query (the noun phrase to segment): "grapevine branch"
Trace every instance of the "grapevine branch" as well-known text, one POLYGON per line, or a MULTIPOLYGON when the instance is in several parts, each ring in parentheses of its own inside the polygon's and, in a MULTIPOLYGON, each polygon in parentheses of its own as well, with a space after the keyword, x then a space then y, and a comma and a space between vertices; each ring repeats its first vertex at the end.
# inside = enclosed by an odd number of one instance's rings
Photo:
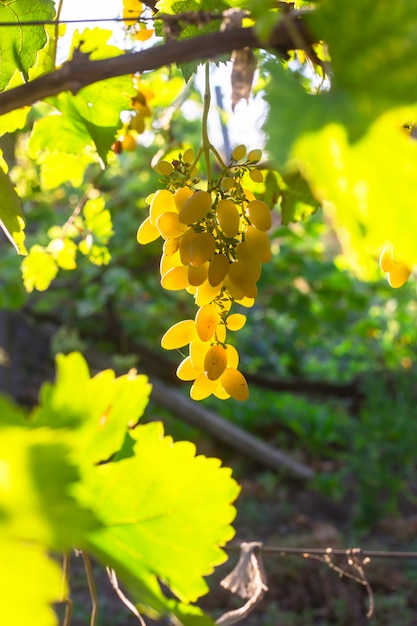
POLYGON ((296 48, 292 32, 295 27, 306 46, 310 46, 315 40, 301 17, 294 12, 291 29, 288 28, 288 21, 282 21, 274 29, 270 38, 266 41, 260 41, 253 28, 238 28, 179 41, 170 41, 143 51, 131 53, 103 60, 89 60, 88 55, 78 52, 59 69, 20 86, 0 94, 0 115, 24 106, 29 106, 40 100, 56 95, 64 91, 70 91, 75 94, 84 87, 99 81, 124 75, 153 70, 174 63, 181 63, 193 61, 203 61, 245 47, 270 49, 280 55, 285 55, 287 51, 296 48))

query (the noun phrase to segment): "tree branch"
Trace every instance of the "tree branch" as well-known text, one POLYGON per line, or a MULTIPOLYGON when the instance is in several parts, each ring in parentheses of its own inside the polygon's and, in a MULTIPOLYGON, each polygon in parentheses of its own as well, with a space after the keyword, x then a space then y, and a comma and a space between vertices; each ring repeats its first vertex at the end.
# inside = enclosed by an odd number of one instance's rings
POLYGON ((288 19, 277 24, 268 42, 259 40, 253 28, 239 28, 179 41, 171 41, 140 52, 126 54, 108 59, 90 61, 86 55, 79 52, 59 69, 23 85, 0 94, 0 115, 24 106, 31 105, 37 101, 56 95, 64 91, 70 91, 75 94, 84 87, 99 81, 133 73, 149 71, 174 63, 182 63, 192 61, 203 61, 234 50, 246 47, 271 49, 280 56, 285 55, 287 51, 296 48, 292 32, 295 26, 302 41, 308 46, 315 41, 298 13, 294 12, 291 22, 293 27, 288 29, 288 19))

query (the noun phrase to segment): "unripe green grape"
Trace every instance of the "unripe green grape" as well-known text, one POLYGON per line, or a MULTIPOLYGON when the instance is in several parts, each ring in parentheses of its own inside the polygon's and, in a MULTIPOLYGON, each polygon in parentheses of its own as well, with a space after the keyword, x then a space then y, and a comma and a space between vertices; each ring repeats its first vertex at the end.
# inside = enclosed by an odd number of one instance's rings
POLYGON ((221 284, 226 276, 229 268, 230 263, 228 258, 222 254, 215 254, 211 259, 209 263, 208 274, 208 280, 211 285, 214 286, 221 284))
POLYGON ((218 380, 223 373, 227 365, 227 353, 225 349, 220 345, 215 345, 210 347, 205 356, 204 363, 204 371, 206 375, 209 380, 218 380))
POLYGON ((194 194, 193 190, 188 187, 181 187, 176 190, 174 196, 174 201, 177 209, 179 212, 186 201, 188 199, 194 194))
POLYGON ((166 331, 161 340, 161 347, 167 350, 172 350, 181 348, 193 341, 197 336, 196 326, 194 320, 182 320, 174 325, 166 331))
POLYGON ((246 153, 246 146, 242 144, 240 145, 239 145, 233 150, 231 155, 233 160, 235 161, 239 161, 245 157, 246 153))
POLYGON ((246 322, 246 316, 242 314, 238 313, 234 313, 234 314, 229 315, 226 320, 226 326, 228 330, 233 331, 237 331, 243 328, 246 322))
POLYGON ((249 391, 246 379, 238 370, 230 367, 227 367, 221 377, 220 382, 223 388, 230 396, 239 401, 246 401, 249 396, 249 391))
POLYGON ((229 199, 221 199, 216 206, 216 216, 221 228, 227 237, 232 238, 236 237, 239 231, 240 218, 240 214, 235 204, 229 199))
POLYGON ((249 151, 247 159, 248 159, 249 163, 253 164, 259 162, 262 157, 262 151, 259 149, 254 149, 249 151))
POLYGON ((157 163, 154 169, 155 169, 157 173, 161 174, 161 175, 169 177, 172 173, 174 170, 173 166, 170 162, 162 160, 157 163))
POLYGON ((197 233, 190 227, 183 235, 181 238, 179 248, 179 252, 182 264, 185 265, 190 265, 190 255, 189 253, 192 240, 196 237, 197 233))
POLYGON ((211 285, 208 280, 201 285, 197 288, 195 296, 195 301, 196 305, 200 307, 210 303, 217 297, 220 292, 222 288, 222 284, 214 286, 211 285))
POLYGON ((199 308, 195 318, 196 327, 199 338, 203 341, 209 341, 213 336, 216 331, 219 320, 219 316, 217 307, 209 303, 199 308))
POLYGON ((195 369, 189 356, 187 356, 179 365, 176 371, 176 375, 180 380, 187 381, 195 380, 201 372, 195 369))
POLYGON ((196 223, 205 217, 211 209, 212 203, 211 193, 204 191, 197 191, 184 202, 179 212, 180 220, 183 223, 187 225, 196 223))
POLYGON ((248 246, 246 242, 240 242, 236 247, 236 259, 244 264, 249 270, 253 277, 255 281, 259 280, 262 270, 262 265, 259 259, 254 256, 248 246))
POLYGON ((218 381, 212 381, 208 379, 203 371, 195 380, 190 390, 190 396, 193 400, 197 401, 202 400, 210 396, 218 385, 218 381))
POLYGON ((207 279, 208 269, 208 263, 197 266, 191 266, 193 265, 188 266, 188 281, 191 286, 197 287, 204 283, 207 279))
POLYGON ((245 242, 253 255, 263 263, 268 263, 271 259, 270 241, 268 236, 265 232, 258 229, 251 225, 245 232, 245 242))
POLYGON ((156 226, 156 223, 159 216, 167 212, 176 212, 174 197, 172 193, 165 189, 156 191, 154 195, 150 207, 149 214, 152 224, 156 226))
POLYGON ((262 201, 258 200, 253 200, 248 203, 247 210, 250 219, 252 223, 258 230, 265 231, 269 230, 271 228, 272 224, 271 212, 267 204, 262 201))
POLYGON ((207 232, 203 232, 201 233, 197 233, 190 243, 189 252, 190 263, 193 265, 199 265, 203 264, 213 256, 216 248, 216 242, 212 234, 207 232))
POLYGON ((156 225, 162 237, 166 239, 181 237, 187 229, 187 227, 179 221, 179 216, 177 212, 166 212, 159 216, 156 222, 156 225))
POLYGON ((256 183, 260 183, 263 182, 264 178, 262 173, 260 170, 254 169, 249 172, 249 175, 252 181, 256 183))
POLYGON ((188 286, 188 268, 183 265, 171 268, 168 272, 163 275, 161 279, 161 284, 164 289, 174 291, 178 291, 184 289, 188 286))
POLYGON ((210 342, 203 342, 196 333, 196 337, 190 342, 189 347, 189 355, 193 368, 198 371, 202 372, 204 368, 204 361, 206 353, 210 347, 210 342))
POLYGON ((152 223, 148 216, 142 223, 139 227, 137 233, 137 240, 140 245, 145 245, 159 238, 160 234, 158 230, 152 223))
POLYGON ((163 254, 165 257, 169 257, 174 255, 174 254, 178 252, 179 248, 180 240, 179 236, 174 238, 169 238, 164 241, 163 248, 163 254))
POLYGON ((233 285, 243 292, 244 295, 251 298, 256 298, 258 291, 255 280, 244 264, 238 261, 236 261, 230 265, 228 276, 229 279, 233 285))

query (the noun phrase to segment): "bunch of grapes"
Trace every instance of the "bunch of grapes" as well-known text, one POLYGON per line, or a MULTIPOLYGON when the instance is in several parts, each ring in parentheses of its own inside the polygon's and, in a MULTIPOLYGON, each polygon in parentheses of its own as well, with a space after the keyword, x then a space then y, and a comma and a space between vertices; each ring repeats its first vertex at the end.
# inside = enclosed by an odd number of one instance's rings
POLYGON ((406 282, 412 271, 410 265, 404 262, 399 255, 395 252, 394 247, 391 243, 387 243, 383 248, 380 254, 379 263, 381 270, 387 273, 389 285, 394 288, 399 288, 406 282))
POLYGON ((196 162, 192 150, 188 149, 171 162, 161 160, 155 168, 163 177, 164 187, 149 196, 149 215, 139 227, 137 236, 139 244, 146 244, 161 236, 164 240, 160 264, 161 284, 167 290, 185 290, 193 295, 198 308, 195 318, 178 322, 165 333, 161 341, 162 348, 170 350, 189 347, 189 352, 177 369, 178 379, 193 382, 189 395, 195 400, 201 400, 213 394, 220 399, 234 398, 241 401, 247 400, 249 394, 247 381, 238 369, 239 358, 237 350, 226 339, 227 331, 239 331, 246 322, 246 315, 231 312, 232 304, 237 304, 247 308, 253 306, 257 293, 257 282, 261 274, 262 264, 269 262, 271 256, 269 239, 267 232, 271 227, 271 212, 266 203, 257 199, 250 190, 244 188, 242 178, 247 175, 255 182, 262 182, 262 173, 255 167, 263 155, 259 149, 247 151, 243 144, 233 150, 228 166, 224 164, 219 178, 209 182, 207 190, 197 189, 196 162))

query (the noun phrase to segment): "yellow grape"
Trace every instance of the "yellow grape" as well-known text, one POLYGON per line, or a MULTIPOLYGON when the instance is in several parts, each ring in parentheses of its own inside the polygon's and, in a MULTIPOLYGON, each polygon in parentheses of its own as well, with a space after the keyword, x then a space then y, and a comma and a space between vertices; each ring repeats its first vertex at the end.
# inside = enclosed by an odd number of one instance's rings
POLYGON ((184 265, 190 265, 190 255, 189 253, 192 240, 196 237, 197 233, 190 227, 184 234, 181 239, 180 242, 179 250, 181 261, 184 265))
POLYGON ((218 308, 212 304, 206 304, 198 309, 195 319, 196 327, 199 338, 203 341, 206 341, 210 340, 216 331, 219 320, 218 308))
POLYGON ((218 384, 218 385, 214 391, 213 390, 213 395, 217 398, 221 400, 226 400, 230 398, 231 396, 225 391, 221 385, 222 384, 218 384))
POLYGON ((180 363, 176 371, 176 375, 180 380, 187 381, 195 380, 202 370, 196 370, 193 365, 190 357, 188 356, 180 363))
POLYGON ((208 278, 210 285, 214 286, 218 285, 222 283, 227 274, 229 269, 230 263, 227 257, 223 254, 217 254, 212 257, 209 263, 208 274, 208 278))
POLYGON ((262 151, 259 149, 252 149, 254 150, 250 150, 247 157, 249 162, 251 163, 255 163, 259 162, 262 157, 262 151))
POLYGON ((236 299, 236 302, 240 305, 246 307, 244 308, 249 308, 253 307, 255 302, 255 298, 249 298, 245 296, 241 299, 236 299))
POLYGON ((220 381, 223 388, 230 396, 239 401, 244 401, 248 399, 249 395, 249 391, 246 379, 236 368, 227 367, 221 377, 220 381))
POLYGON ((236 259, 244 264, 248 269, 256 281, 260 278, 262 270, 262 266, 260 260, 253 255, 246 242, 242 242, 237 245, 236 250, 236 259))
POLYGON ((164 241, 163 248, 163 255, 165 255, 165 257, 169 257, 175 254, 179 249, 180 239, 181 238, 178 237, 174 238, 169 238, 164 241))
POLYGON ((160 234, 158 230, 151 222, 148 216, 142 223, 139 227, 137 234, 137 240, 139 244, 145 245, 159 238, 160 234))
POLYGON ((228 277, 233 285, 243 292, 244 295, 251 298, 256 298, 258 291, 255 280, 251 274, 248 270, 247 266, 240 262, 241 261, 236 261, 230 265, 228 277))
POLYGON ((248 203, 247 209, 250 219, 252 223, 258 230, 265 231, 269 230, 271 228, 272 224, 271 212, 268 206, 265 202, 258 200, 253 200, 248 203))
POLYGON ((173 194, 169 191, 165 189, 156 191, 154 195, 150 206, 149 213, 150 219, 152 223, 155 227, 158 217, 164 213, 173 211, 175 213, 175 204, 173 194))
POLYGON ((227 333, 226 325, 223 323, 219 323, 216 330, 215 336, 218 342, 220 343, 224 343, 226 339, 226 331, 227 333))
POLYGON ((227 353, 225 349, 220 345, 214 345, 210 347, 205 356, 204 363, 204 370, 206 375, 209 380, 218 380, 223 373, 227 365, 227 353))
POLYGON ((255 200, 256 198, 252 191, 246 188, 244 188, 245 197, 248 203, 249 202, 255 200))
POLYGON ((218 385, 218 381, 209 380, 203 371, 195 380, 190 390, 190 396, 193 400, 198 401, 206 398, 210 396, 218 385))
POLYGON ((156 170, 156 172, 164 176, 170 176, 174 170, 174 169, 173 165, 169 162, 163 160, 158 162, 154 169, 156 170))
POLYGON ((380 253, 379 262, 380 269, 385 272, 389 272, 394 264, 394 248, 392 244, 388 242, 383 248, 380 253))
POLYGON ((245 157, 246 153, 246 146, 242 144, 240 144, 233 150, 231 155, 233 160, 238 161, 239 161, 245 157))
POLYGON ((185 201, 193 195, 193 190, 188 187, 182 187, 177 189, 174 195, 174 200, 177 210, 180 211, 185 201))
POLYGON ((124 137, 121 142, 122 149, 126 151, 134 151, 137 147, 137 143, 135 138, 131 133, 127 133, 124 137))
POLYGON ((189 165, 191 165, 193 162, 195 157, 194 156, 194 151, 190 148, 189 148, 185 150, 183 154, 183 162, 189 165))
POLYGON ((161 284, 164 289, 174 291, 178 291, 184 289, 188 286, 188 268, 183 265, 171 268, 168 272, 163 275, 161 279, 161 284))
POLYGON ((230 344, 226 344, 225 346, 227 353, 227 366, 232 368, 237 369, 239 362, 239 355, 237 350, 234 346, 230 344))
POLYGON ((208 269, 208 263, 197 266, 191 266, 193 265, 188 266, 188 281, 191 286, 197 287, 204 283, 207 279, 208 269))
POLYGON ((256 170, 251 170, 249 173, 249 175, 252 181, 256 183, 260 183, 263 182, 264 178, 262 172, 259 170, 258 170, 254 169, 256 170))
POLYGON ((204 368, 204 361, 206 353, 210 347, 210 342, 204 342, 199 338, 197 333, 195 338, 190 342, 189 347, 189 354, 192 365, 196 371, 202 372, 204 368))
POLYGON ((197 288, 195 298, 195 303, 200 307, 205 305, 213 301, 217 296, 220 292, 222 288, 222 284, 214 286, 211 285, 208 280, 201 285, 197 288))
POLYGON ((162 254, 160 261, 160 273, 161 277, 165 275, 171 268, 177 267, 181 265, 181 260, 178 250, 175 254, 169 255, 162 254))
POLYGON ((406 265, 402 263, 394 263, 390 270, 388 274, 388 282, 391 287, 396 288, 402 287, 409 277, 411 273, 411 269, 406 265))
POLYGON ((159 216, 157 219, 156 225, 162 237, 165 239, 181 237, 187 229, 187 227, 179 221, 179 216, 177 212, 166 212, 159 216))
POLYGON ((220 187, 221 185, 222 190, 227 191, 228 191, 236 186, 235 180, 232 177, 226 176, 221 179, 220 187))
POLYGON ((268 263, 271 259, 270 241, 268 235, 263 231, 259 230, 253 226, 250 226, 245 232, 245 242, 253 255, 263 263, 268 263))
POLYGON ((196 223, 205 217, 211 209, 212 203, 211 193, 204 191, 197 191, 184 202, 179 212, 181 222, 187 225, 196 223))
POLYGON ((212 234, 207 232, 203 232, 201 233, 197 233, 190 243, 189 251, 190 263, 193 265, 199 265, 203 264, 213 256, 216 248, 216 242, 212 234))
POLYGON ((243 328, 246 322, 246 316, 242 314, 238 313, 234 313, 234 314, 228 316, 226 320, 226 325, 227 329, 233 331, 237 331, 243 328))
POLYGON ((225 288, 230 295, 231 298, 236 301, 239 301, 245 297, 245 295, 241 288, 236 285, 230 280, 229 276, 226 276, 223 282, 223 284, 225 288))
POLYGON ((240 218, 240 214, 235 204, 229 199, 223 199, 218 202, 216 209, 216 216, 221 228, 227 237, 232 238, 236 237, 239 231, 240 218))
POLYGON ((188 344, 194 340, 197 335, 195 321, 193 320, 182 320, 174 325, 166 331, 161 340, 161 347, 168 350, 178 349, 188 344))

